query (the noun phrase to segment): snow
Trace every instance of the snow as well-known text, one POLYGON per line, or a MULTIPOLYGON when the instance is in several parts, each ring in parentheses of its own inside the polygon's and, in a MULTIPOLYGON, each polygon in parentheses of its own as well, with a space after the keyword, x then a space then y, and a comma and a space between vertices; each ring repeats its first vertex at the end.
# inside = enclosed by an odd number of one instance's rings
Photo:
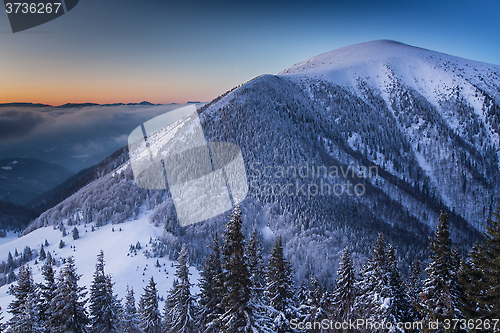
POLYGON ((381 94, 389 107, 390 103, 388 91, 393 85, 402 85, 412 88, 423 96, 437 108, 450 128, 463 132, 456 114, 445 112, 440 104, 448 97, 453 89, 460 86, 460 96, 466 103, 472 107, 487 130, 491 147, 500 148, 500 136, 487 120, 483 107, 485 98, 478 92, 478 88, 500 103, 500 92, 497 88, 499 79, 500 66, 473 61, 388 40, 378 40, 344 47, 316 56, 282 71, 279 75, 288 77, 305 83, 310 78, 325 80, 352 90, 362 93, 359 88, 359 80, 364 81, 381 94))
POLYGON ((12 170, 12 167, 8 166, 3 166, 2 169, 7 170, 12 170))
POLYGON ((18 234, 12 231, 7 231, 6 233, 6 237, 0 237, 0 246, 13 240, 18 238, 18 234))
MULTIPOLYGON (((80 234, 80 238, 73 240, 71 231, 73 227, 66 227, 68 235, 62 238, 61 232, 50 227, 40 228, 20 238, 16 238, 14 234, 8 233, 7 237, 0 239, 0 253, 4 254, 6 261, 8 252, 14 253, 16 249, 21 253, 26 245, 38 250, 46 238, 50 245, 45 248, 46 252, 50 251, 53 258, 58 259, 74 256, 78 274, 82 275, 78 285, 87 285, 87 291, 93 278, 97 254, 102 248, 104 252, 105 272, 112 275, 114 286, 114 290, 120 300, 125 298, 127 285, 134 287, 137 302, 151 276, 154 277, 160 297, 166 297, 174 278, 175 267, 171 267, 172 261, 165 258, 153 258, 147 259, 143 254, 144 249, 147 249, 150 238, 161 236, 163 232, 162 228, 149 223, 149 217, 150 211, 141 213, 138 220, 112 225, 106 225, 91 232, 91 226, 77 226, 80 234), (131 244, 135 244, 139 241, 143 249, 137 251, 137 256, 127 256, 131 244), (66 244, 64 248, 58 249, 61 238, 66 244), (154 267, 158 259, 161 268, 154 267)), ((0 288, 0 306, 6 310, 13 297, 7 294, 10 285, 5 285, 0 288)), ((29 264, 32 269, 35 282, 39 283, 44 282, 41 273, 42 262, 35 265, 33 259, 29 264)), ((190 267, 190 282, 196 285, 192 288, 192 293, 198 293, 196 284, 199 277, 198 271, 190 267)), ((7 321, 10 315, 4 311, 5 318, 7 321)), ((163 301, 158 305, 163 309, 163 301)), ((55 269, 58 271, 63 265, 55 269)))
POLYGON ((266 226, 261 230, 262 236, 265 240, 266 238, 266 240, 271 238, 274 237, 274 233, 269 226, 266 226))

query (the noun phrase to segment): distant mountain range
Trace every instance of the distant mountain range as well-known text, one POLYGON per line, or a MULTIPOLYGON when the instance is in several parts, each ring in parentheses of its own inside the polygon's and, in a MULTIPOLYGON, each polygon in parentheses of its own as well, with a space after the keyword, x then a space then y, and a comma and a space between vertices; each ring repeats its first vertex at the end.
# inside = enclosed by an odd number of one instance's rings
MULTIPOLYGON (((160 104, 156 104, 146 101, 138 103, 112 103, 108 104, 88 103, 68 103, 58 106, 54 106, 46 104, 38 103, 20 102, 4 103, 0 103, 0 108, 3 107, 42 107, 65 108, 83 107, 100 106, 147 106, 170 105, 174 105, 179 103, 160 104)), ((198 103, 202 103, 199 101, 188 101, 187 104, 198 103)))

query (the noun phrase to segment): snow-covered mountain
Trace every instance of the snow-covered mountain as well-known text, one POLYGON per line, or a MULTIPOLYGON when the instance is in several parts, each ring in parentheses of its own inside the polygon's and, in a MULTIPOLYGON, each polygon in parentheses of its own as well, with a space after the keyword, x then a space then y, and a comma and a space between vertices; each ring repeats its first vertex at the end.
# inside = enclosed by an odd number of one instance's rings
MULTIPOLYGON (((363 257, 378 231, 384 231, 390 241, 397 244, 401 259, 407 262, 426 249, 428 236, 435 228, 440 210, 449 211, 452 237, 459 245, 470 244, 478 235, 498 198, 499 178, 500 66, 484 64, 390 41, 374 41, 331 51, 295 65, 277 75, 260 76, 222 95, 198 110, 206 138, 210 141, 233 142, 241 148, 247 170, 250 192, 242 204, 246 232, 256 228, 263 231, 268 247, 275 235, 282 235, 298 281, 305 280, 313 271, 326 286, 331 286, 341 249, 349 242, 356 262, 363 257)), ((124 220, 128 226, 152 224, 158 225, 157 250, 174 260, 182 243, 187 243, 193 264, 201 264, 212 231, 221 232, 227 217, 223 215, 183 228, 178 225, 173 202, 168 190, 146 190, 135 186, 130 165, 126 162, 118 168, 94 181, 39 217, 16 242, 18 248, 34 234, 52 231, 54 227, 61 229, 68 225, 95 226, 110 233, 111 223, 117 229, 124 220)), ((78 273, 91 276, 95 256, 104 240, 87 231, 86 235, 96 252, 78 273)), ((125 272, 114 273, 118 280, 126 280, 125 272)), ((116 230, 106 242, 122 237, 116 230)), ((113 250, 106 254, 108 262, 115 260, 113 250)), ((181 122, 178 130, 187 132, 188 125, 181 122)))

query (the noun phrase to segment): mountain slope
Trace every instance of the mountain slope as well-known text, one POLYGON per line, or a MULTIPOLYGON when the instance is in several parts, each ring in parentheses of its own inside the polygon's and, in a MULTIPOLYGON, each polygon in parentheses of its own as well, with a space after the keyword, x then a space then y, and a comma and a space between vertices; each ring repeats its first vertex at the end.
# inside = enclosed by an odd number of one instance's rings
MULTIPOLYGON (((98 228, 93 232, 90 225, 82 225, 78 226, 80 237, 74 241, 70 227, 66 236, 62 236, 61 232, 52 228, 43 228, 21 238, 11 238, 10 242, 0 243, 0 253, 7 255, 10 251, 13 256, 16 250, 22 255, 24 247, 29 246, 34 252, 33 258, 47 239, 48 245, 43 251, 50 251, 52 256, 57 262, 56 272, 64 266, 62 258, 74 257, 78 275, 82 275, 79 282, 79 286, 86 286, 88 292, 93 276, 97 255, 101 249, 104 253, 105 267, 106 274, 111 274, 115 284, 113 288, 119 299, 125 298, 127 286, 134 289, 137 302, 151 276, 153 276, 157 285, 160 298, 161 310, 163 300, 171 286, 174 279, 175 268, 170 260, 163 258, 153 258, 151 254, 153 249, 151 239, 155 239, 162 234, 162 229, 148 223, 147 214, 141 212, 137 221, 123 223, 113 229, 109 226, 98 228), (136 245, 140 243, 142 248, 135 251, 130 251, 130 245, 136 245), (63 248, 59 248, 59 243, 62 239, 66 244, 63 248), (161 267, 156 266, 157 260, 161 267), (147 251, 151 255, 146 255, 147 251)), ((8 305, 15 298, 8 293, 9 285, 0 286, 0 306, 4 309, 8 309, 8 305)), ((43 263, 32 260, 28 263, 32 269, 35 282, 40 283, 44 281, 40 271, 43 263)), ((200 277, 196 269, 191 269, 191 278, 194 282, 200 277)), ((4 311, 5 320, 10 319, 10 314, 4 311)), ((197 292, 197 287, 193 287, 193 292, 197 292)))
POLYGON ((39 214, 56 205, 93 181, 108 173, 124 163, 128 158, 128 152, 126 148, 121 148, 97 165, 87 169, 85 169, 70 177, 60 184, 38 196, 32 200, 24 205, 39 214))
POLYGON ((27 226, 29 222, 33 220, 36 216, 35 212, 26 208, 22 206, 17 206, 11 203, 0 201, 0 228, 8 230, 16 230, 21 231, 27 226))
POLYGON ((57 164, 49 163, 33 158, 9 158, 0 160, 0 200, 11 202, 18 205, 23 205, 37 196, 59 184, 72 175, 71 171, 57 164))
MULTIPOLYGON (((296 65, 278 75, 263 75, 232 90, 198 110, 206 138, 210 141, 235 142, 241 149, 247 170, 250 192, 242 204, 246 233, 255 228, 272 231, 268 243, 279 233, 286 242, 287 254, 295 268, 296 281, 304 281, 314 272, 325 285, 331 284, 340 250, 349 243, 357 261, 362 259, 378 231, 383 231, 389 240, 397 245, 403 261, 407 262, 426 251, 428 237, 434 229, 441 209, 450 212, 451 234, 458 247, 465 247, 477 238, 498 194, 499 183, 498 156, 500 67, 466 60, 389 41, 375 41, 333 51, 296 65)), ((142 205, 152 209, 148 220, 164 227, 161 243, 165 253, 174 259, 181 243, 187 242, 194 263, 199 264, 205 254, 210 233, 222 230, 227 217, 223 215, 182 229, 178 224, 172 199, 168 190, 145 190, 135 186, 128 161, 112 172, 102 176, 43 214, 25 230, 25 234, 41 227, 91 223, 99 226, 136 218, 142 205)), ((177 132, 189 136, 189 121, 185 120, 175 124, 177 132)), ((165 152, 175 152, 175 144, 167 143, 165 152)))

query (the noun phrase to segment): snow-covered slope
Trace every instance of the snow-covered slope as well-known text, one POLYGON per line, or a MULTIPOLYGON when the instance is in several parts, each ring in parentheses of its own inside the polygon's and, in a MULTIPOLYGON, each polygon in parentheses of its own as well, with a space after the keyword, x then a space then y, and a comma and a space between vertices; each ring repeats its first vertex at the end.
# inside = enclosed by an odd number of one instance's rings
MULTIPOLYGON (((491 124, 486 114, 488 103, 487 98, 493 99, 498 105, 500 101, 500 91, 498 87, 500 80, 500 66, 473 61, 388 40, 379 40, 345 47, 322 54, 295 65, 279 74, 301 80, 312 78, 326 81, 342 86, 356 89, 358 94, 363 94, 363 88, 359 86, 360 82, 367 84, 373 89, 377 89, 386 103, 391 104, 391 90, 397 85, 413 89, 427 99, 433 105, 438 108, 443 108, 442 103, 454 95, 459 96, 463 102, 471 106, 488 132, 490 142, 498 151, 499 143, 498 124, 491 124)), ((452 129, 464 133, 464 128, 459 115, 454 114, 448 110, 444 110, 443 116, 452 129)))
MULTIPOLYGON (((61 263, 60 267, 56 267, 57 271, 64 266, 61 261, 73 255, 77 269, 77 273, 81 275, 79 285, 86 285, 88 291, 91 284, 95 267, 97 254, 103 249, 105 262, 105 270, 107 274, 111 274, 114 284, 114 291, 120 300, 125 297, 127 286, 134 288, 137 302, 151 276, 152 276, 157 284, 160 299, 166 296, 174 279, 175 267, 172 267, 173 262, 165 258, 148 257, 144 254, 144 250, 151 250, 152 245, 150 239, 155 240, 164 233, 161 227, 156 227, 150 223, 148 218, 152 211, 145 211, 141 211, 138 220, 124 222, 118 225, 108 225, 92 230, 91 224, 77 226, 80 236, 77 240, 72 240, 72 227, 68 227, 68 234, 63 238, 61 231, 52 227, 41 228, 20 238, 7 237, 8 242, 0 243, 0 253, 5 254, 10 252, 14 255, 16 250, 22 254, 24 249, 27 245, 33 250, 39 251, 46 239, 50 245, 43 250, 51 253, 52 257, 61 263), (135 253, 129 251, 131 245, 135 246, 139 242, 142 248, 135 253), (62 239, 66 245, 60 249, 58 244, 62 239), (162 267, 156 267, 157 259, 162 267)), ((7 319, 10 315, 5 312, 13 298, 8 292, 9 285, 0 286, 0 304, 7 319)), ((43 262, 35 263, 35 259, 27 263, 32 269, 35 282, 42 283, 41 269, 43 262)), ((199 276, 196 269, 191 268, 192 280, 195 284, 199 276)), ((198 292, 196 285, 192 292, 198 292)))
MULTIPOLYGON (((344 114, 343 106, 336 102, 331 90, 341 89, 355 96, 368 105, 375 105, 378 114, 356 114, 362 119, 352 119, 359 123, 372 122, 379 127, 386 127, 394 132, 389 134, 403 148, 399 155, 409 155, 412 161, 403 164, 415 166, 423 172, 435 194, 449 210, 454 211, 479 228, 485 216, 484 207, 489 205, 498 188, 494 175, 500 165, 500 66, 487 64, 460 58, 391 41, 382 40, 353 45, 326 53, 297 64, 279 74, 298 83, 320 107, 317 114, 326 118, 337 114, 337 118, 353 118, 351 114, 344 114), (403 147, 406 142, 410 147, 403 147), (468 184, 473 186, 467 190, 468 184)), ((370 129, 351 126, 345 130, 350 132, 345 139, 353 150, 360 151, 371 161, 381 166, 400 179, 406 181, 415 177, 410 174, 412 170, 396 170, 390 167, 400 162, 400 157, 390 158, 368 139, 370 129)))

